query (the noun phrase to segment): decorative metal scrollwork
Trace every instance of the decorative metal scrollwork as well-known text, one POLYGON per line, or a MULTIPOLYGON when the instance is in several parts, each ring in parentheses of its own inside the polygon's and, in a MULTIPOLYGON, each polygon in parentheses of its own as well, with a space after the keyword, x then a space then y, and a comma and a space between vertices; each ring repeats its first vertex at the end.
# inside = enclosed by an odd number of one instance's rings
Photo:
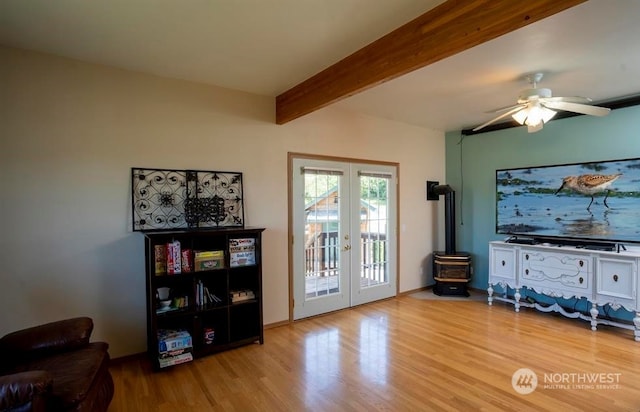
POLYGON ((132 168, 132 198, 133 230, 161 230, 183 228, 223 227, 244 225, 242 173, 234 172, 150 169, 132 168))

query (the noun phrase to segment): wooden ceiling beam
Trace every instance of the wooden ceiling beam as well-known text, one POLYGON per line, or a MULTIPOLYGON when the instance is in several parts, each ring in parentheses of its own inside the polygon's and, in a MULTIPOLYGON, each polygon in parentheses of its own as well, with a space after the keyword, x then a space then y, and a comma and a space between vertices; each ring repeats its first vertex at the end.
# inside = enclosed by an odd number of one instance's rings
POLYGON ((283 124, 350 96, 488 41, 582 3, 587 0, 448 0, 433 9, 377 40, 276 97, 276 124, 283 124))

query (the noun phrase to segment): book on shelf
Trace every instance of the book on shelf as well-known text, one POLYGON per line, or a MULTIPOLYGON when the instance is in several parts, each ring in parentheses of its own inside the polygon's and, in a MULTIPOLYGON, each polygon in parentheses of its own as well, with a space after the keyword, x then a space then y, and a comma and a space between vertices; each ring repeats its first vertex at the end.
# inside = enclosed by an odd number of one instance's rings
POLYGON ((218 269, 224 267, 224 251, 220 250, 214 251, 196 251, 194 254, 195 271, 204 271, 218 269))
POLYGON ((184 347, 182 348, 170 351, 162 352, 159 353, 159 359, 164 359, 171 358, 184 354, 193 352, 193 348, 191 347, 184 347))
POLYGON ((158 339, 158 360, 160 368, 162 368, 188 362, 193 360, 193 345, 192 338, 189 332, 185 330, 160 329, 157 331, 158 339))
POLYGON ((191 352, 187 352, 189 353, 185 353, 178 355, 174 356, 165 358, 158 358, 160 368, 163 368, 189 362, 193 360, 193 356, 191 352))
POLYGON ((157 331, 157 335, 159 340, 164 340, 178 338, 190 337, 190 333, 187 331, 183 329, 158 329, 157 331))
POLYGON ((199 280, 196 285, 196 305, 200 307, 212 304, 217 304, 222 302, 222 300, 214 294, 209 291, 208 287, 204 286, 202 280, 199 280))
POLYGON ((222 250, 217 250, 213 251, 199 251, 195 252, 195 257, 198 258, 224 258, 224 251, 222 250))
POLYGON ((157 333, 158 339, 158 351, 160 354, 185 348, 189 348, 193 346, 192 342, 192 338, 188 331, 182 330, 175 330, 159 329, 157 333))
POLYGON ((230 239, 229 242, 230 264, 231 267, 237 267, 241 266, 254 265, 256 264, 255 249, 255 238, 238 238, 236 239, 230 239))
POLYGON ((161 275, 166 274, 167 270, 167 264, 166 266, 167 258, 166 245, 155 245, 154 247, 155 275, 161 275))
POLYGON ((173 241, 165 244, 155 245, 154 248, 155 275, 160 275, 169 274, 167 275, 179 274, 183 272, 191 272, 193 266, 191 258, 190 260, 191 251, 187 249, 181 251, 181 246, 179 241, 173 241))
POLYGON ((183 249, 181 252, 181 267, 182 273, 188 273, 192 272, 194 267, 193 264, 193 255, 192 250, 188 249, 183 249))
POLYGON ((179 241, 174 241, 166 244, 166 259, 167 273, 168 275, 181 274, 182 265, 181 264, 181 245, 179 241))

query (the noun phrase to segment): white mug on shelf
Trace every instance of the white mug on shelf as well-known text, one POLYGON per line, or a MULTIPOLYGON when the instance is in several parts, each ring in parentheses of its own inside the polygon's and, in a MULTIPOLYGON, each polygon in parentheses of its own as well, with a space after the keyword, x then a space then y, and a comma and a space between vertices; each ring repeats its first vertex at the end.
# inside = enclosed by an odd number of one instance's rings
POLYGON ((161 287, 157 289, 157 291, 159 300, 166 300, 170 297, 169 296, 171 289, 167 287, 161 287))

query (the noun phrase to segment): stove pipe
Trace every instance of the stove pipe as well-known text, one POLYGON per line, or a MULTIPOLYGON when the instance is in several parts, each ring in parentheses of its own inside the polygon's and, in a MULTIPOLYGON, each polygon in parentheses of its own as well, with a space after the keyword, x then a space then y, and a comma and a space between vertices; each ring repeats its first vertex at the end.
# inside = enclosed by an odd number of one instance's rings
POLYGON ((452 255, 456 253, 455 224, 455 191, 448 185, 437 185, 432 187, 433 193, 445 196, 445 254, 452 255))

